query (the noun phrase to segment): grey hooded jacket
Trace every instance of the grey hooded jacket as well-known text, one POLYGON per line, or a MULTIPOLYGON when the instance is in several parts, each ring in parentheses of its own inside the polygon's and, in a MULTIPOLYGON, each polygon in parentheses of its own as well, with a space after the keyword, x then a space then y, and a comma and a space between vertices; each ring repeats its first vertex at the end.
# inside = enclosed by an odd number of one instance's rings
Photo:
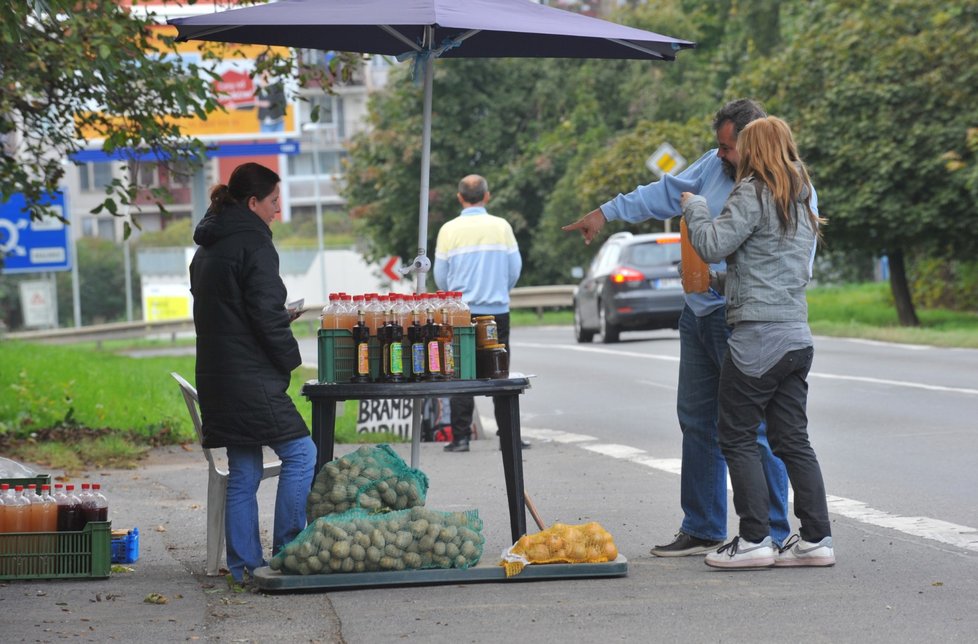
POLYGON ((727 322, 732 325, 744 321, 807 321, 807 304, 805 289, 811 277, 811 262, 815 241, 815 233, 804 206, 809 190, 804 189, 795 205, 798 210, 797 229, 782 231, 768 187, 749 178, 738 183, 731 192, 719 216, 711 220, 705 197, 693 195, 682 210, 688 226, 691 244, 706 262, 718 262, 726 258, 727 266, 725 293, 727 300, 727 322))

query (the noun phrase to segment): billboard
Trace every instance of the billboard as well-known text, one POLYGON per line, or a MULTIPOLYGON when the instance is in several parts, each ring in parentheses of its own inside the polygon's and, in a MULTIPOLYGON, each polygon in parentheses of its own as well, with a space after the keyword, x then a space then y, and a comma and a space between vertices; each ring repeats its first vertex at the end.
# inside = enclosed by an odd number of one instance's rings
MULTIPOLYGON (((287 96, 294 93, 287 90, 284 79, 270 77, 266 74, 252 78, 258 58, 270 50, 277 55, 288 57, 292 54, 288 48, 259 45, 239 45, 225 47, 212 43, 192 41, 175 44, 177 57, 185 64, 203 64, 203 51, 221 52, 223 56, 214 70, 219 77, 212 82, 220 94, 219 101, 226 111, 213 111, 204 119, 193 117, 172 120, 178 124, 183 134, 198 138, 205 142, 299 137, 297 102, 288 100, 287 96)), ((176 36, 176 27, 160 26, 153 29, 156 38, 176 36)), ((82 129, 81 134, 90 143, 101 143, 99 133, 82 129)), ((167 57, 171 59, 175 56, 168 52, 167 57)))

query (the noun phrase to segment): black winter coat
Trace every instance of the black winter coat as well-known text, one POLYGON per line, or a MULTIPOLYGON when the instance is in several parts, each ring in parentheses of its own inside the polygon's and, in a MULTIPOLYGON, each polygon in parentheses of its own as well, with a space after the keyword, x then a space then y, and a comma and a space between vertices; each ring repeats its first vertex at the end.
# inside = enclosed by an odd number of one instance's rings
POLYGON ((199 395, 205 448, 260 445, 307 436, 309 431, 287 392, 291 372, 301 364, 298 346, 291 330, 290 317, 285 307, 287 293, 279 274, 279 259, 269 227, 246 206, 235 205, 208 212, 195 230, 194 240, 199 246, 190 265, 191 286, 196 334, 196 384, 199 395))

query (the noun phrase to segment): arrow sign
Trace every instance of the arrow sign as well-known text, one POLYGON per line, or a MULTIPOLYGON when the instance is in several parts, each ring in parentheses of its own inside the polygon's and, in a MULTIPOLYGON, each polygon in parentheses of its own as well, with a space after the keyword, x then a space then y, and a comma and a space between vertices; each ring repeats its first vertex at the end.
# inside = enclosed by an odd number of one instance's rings
POLYGON ((384 265, 382 270, 383 274, 393 281, 397 281, 401 279, 401 276, 398 270, 401 264, 401 258, 398 256, 391 256, 384 265))

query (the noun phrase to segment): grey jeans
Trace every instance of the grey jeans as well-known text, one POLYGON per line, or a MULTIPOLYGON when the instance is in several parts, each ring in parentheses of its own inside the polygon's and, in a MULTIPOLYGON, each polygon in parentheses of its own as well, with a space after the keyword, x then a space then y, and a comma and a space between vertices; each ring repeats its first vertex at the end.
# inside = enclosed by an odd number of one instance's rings
POLYGON ((787 353, 768 371, 757 379, 739 372, 728 352, 721 370, 719 388, 719 443, 727 463, 733 488, 735 509, 740 519, 739 535, 747 541, 758 542, 769 534, 769 494, 757 442, 757 427, 762 421, 766 422, 768 439, 773 453, 784 462, 794 493, 794 513, 801 523, 799 533, 805 541, 816 542, 831 534, 824 484, 819 464, 809 441, 807 429, 807 376, 812 364, 813 346, 787 353))

